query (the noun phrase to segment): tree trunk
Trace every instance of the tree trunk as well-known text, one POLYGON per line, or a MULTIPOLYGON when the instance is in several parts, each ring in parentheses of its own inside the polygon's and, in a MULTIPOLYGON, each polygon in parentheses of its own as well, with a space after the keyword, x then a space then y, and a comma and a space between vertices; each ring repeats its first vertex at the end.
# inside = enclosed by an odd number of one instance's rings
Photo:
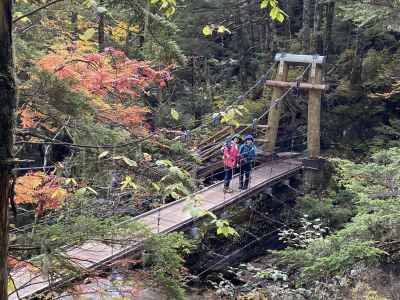
POLYGON ((79 35, 78 28, 78 13, 74 11, 72 12, 71 13, 71 25, 72 35, 72 39, 74 42, 78 40, 79 35))
POLYGON ((356 41, 355 42, 355 46, 352 63, 352 69, 350 77, 350 83, 353 88, 360 88, 362 81, 361 75, 362 73, 362 56, 361 43, 361 39, 359 31, 357 31, 356 41))
MULTIPOLYGON (((284 34, 286 38, 289 38, 290 38, 291 34, 291 22, 290 17, 285 17, 284 26, 284 34)), ((290 5, 289 1, 285 1, 282 3, 282 7, 285 12, 290 16, 289 9, 290 11, 290 5)), ((290 41, 287 39, 285 46, 287 48, 289 45, 290 41)))
POLYGON ((323 51, 323 44, 321 32, 321 28, 322 22, 321 13, 322 5, 319 0, 315 0, 314 7, 314 14, 313 35, 313 47, 314 53, 320 54, 321 55, 323 51))
POLYGON ((325 32, 324 51, 324 55, 329 55, 332 51, 332 30, 335 12, 335 3, 336 2, 332 1, 326 4, 326 19, 325 32))
POLYGON ((132 26, 132 22, 130 19, 127 26, 127 33, 125 41, 125 48, 124 46, 126 54, 130 53, 129 52, 130 45, 130 41, 132 37, 132 34, 130 28, 132 26))
POLYGON ((312 13, 311 4, 311 0, 303 0, 303 24, 302 28, 303 44, 303 48, 306 53, 308 53, 310 49, 310 39, 311 21, 311 17, 310 17, 312 13))
POLYGON ((150 58, 152 54, 152 45, 150 31, 150 17, 149 13, 151 12, 151 5, 150 0, 147 0, 146 3, 146 10, 144 22, 143 39, 143 43, 145 56, 150 58))
MULTIPOLYGON (((103 52, 105 47, 105 30, 104 17, 104 13, 100 12, 98 15, 99 20, 98 25, 98 42, 99 52, 103 52)), ((103 4, 103 1, 101 1, 100 4, 103 4)))
POLYGON ((239 78, 241 85, 241 90, 244 90, 243 91, 247 89, 247 79, 246 75, 247 71, 246 68, 246 60, 245 53, 246 55, 247 46, 248 46, 245 40, 243 33, 243 26, 240 5, 237 9, 236 20, 235 24, 236 23, 238 27, 237 33, 236 44, 237 42, 236 47, 239 53, 239 78))
POLYGON ((0 188, 0 299, 8 299, 7 289, 8 283, 7 258, 8 254, 8 205, 11 192, 11 187, 10 182, 12 177, 11 175, 12 161, 14 157, 13 147, 14 143, 15 117, 16 104, 17 104, 12 45, 12 0, 0 0, 0 95, 0 188))
MULTIPOLYGON (((267 50, 266 39, 267 41, 267 25, 265 20, 263 19, 262 19, 258 28, 259 38, 259 44, 260 52, 265 53, 267 50)), ((260 15, 261 17, 261 12, 260 15)))

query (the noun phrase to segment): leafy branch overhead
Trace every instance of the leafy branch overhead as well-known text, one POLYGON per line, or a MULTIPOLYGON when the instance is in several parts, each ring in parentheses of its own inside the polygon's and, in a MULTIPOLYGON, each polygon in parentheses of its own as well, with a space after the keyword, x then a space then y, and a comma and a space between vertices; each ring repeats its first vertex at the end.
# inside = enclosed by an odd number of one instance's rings
MULTIPOLYGON (((259 5, 260 9, 268 9, 270 10, 269 15, 270 16, 272 20, 282 23, 287 15, 279 6, 278 0, 260 0, 260 1, 259 5)), ((216 33, 221 34, 227 33, 230 34, 232 33, 229 29, 222 25, 216 25, 210 24, 212 25, 207 25, 203 27, 202 31, 203 35, 207 36, 211 36, 214 32, 218 32, 216 33)))

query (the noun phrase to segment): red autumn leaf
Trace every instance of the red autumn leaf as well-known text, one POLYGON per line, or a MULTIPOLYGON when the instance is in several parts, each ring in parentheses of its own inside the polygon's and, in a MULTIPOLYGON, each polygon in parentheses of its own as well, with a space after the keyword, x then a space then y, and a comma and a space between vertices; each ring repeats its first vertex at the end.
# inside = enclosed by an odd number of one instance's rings
POLYGON ((138 98, 142 94, 149 94, 150 87, 157 87, 164 88, 166 85, 166 81, 171 79, 170 71, 171 67, 158 70, 153 69, 148 62, 140 61, 129 59, 122 51, 107 47, 103 53, 88 54, 79 56, 67 51, 49 54, 41 59, 38 64, 41 68, 55 74, 60 80, 70 79, 76 82, 72 87, 73 91, 81 92, 93 99, 93 104, 97 112, 96 119, 105 122, 114 122, 132 128, 143 122, 145 113, 149 110, 136 105, 132 105, 132 98, 138 98), (99 101, 101 98, 103 102, 99 101))
POLYGON ((42 172, 37 172, 33 173, 29 173, 23 176, 17 178, 15 189, 16 194, 15 199, 17 204, 36 204, 36 211, 39 216, 42 215, 45 209, 54 209, 59 208, 68 193, 67 191, 62 188, 65 181, 65 178, 52 175, 48 175, 42 172))

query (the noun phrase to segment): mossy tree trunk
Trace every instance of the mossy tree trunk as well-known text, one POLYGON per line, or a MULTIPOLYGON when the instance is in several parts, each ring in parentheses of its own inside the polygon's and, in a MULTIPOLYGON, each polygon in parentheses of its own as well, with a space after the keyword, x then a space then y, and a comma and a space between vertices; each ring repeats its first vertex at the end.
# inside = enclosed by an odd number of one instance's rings
POLYGON ((10 182, 12 177, 11 174, 12 161, 14 157, 14 149, 13 151, 14 140, 16 100, 16 92, 12 45, 12 0, 0 0, 0 299, 8 299, 7 291, 8 279, 7 263, 8 249, 8 210, 9 196, 12 192, 10 182))

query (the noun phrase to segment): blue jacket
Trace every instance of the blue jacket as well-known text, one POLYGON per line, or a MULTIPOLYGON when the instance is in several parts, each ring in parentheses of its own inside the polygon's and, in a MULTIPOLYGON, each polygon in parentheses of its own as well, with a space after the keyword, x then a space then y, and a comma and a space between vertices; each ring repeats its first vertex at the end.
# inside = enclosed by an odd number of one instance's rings
POLYGON ((242 160, 243 163, 251 163, 255 161, 256 155, 256 147, 254 144, 250 145, 242 144, 240 148, 240 156, 242 160))

